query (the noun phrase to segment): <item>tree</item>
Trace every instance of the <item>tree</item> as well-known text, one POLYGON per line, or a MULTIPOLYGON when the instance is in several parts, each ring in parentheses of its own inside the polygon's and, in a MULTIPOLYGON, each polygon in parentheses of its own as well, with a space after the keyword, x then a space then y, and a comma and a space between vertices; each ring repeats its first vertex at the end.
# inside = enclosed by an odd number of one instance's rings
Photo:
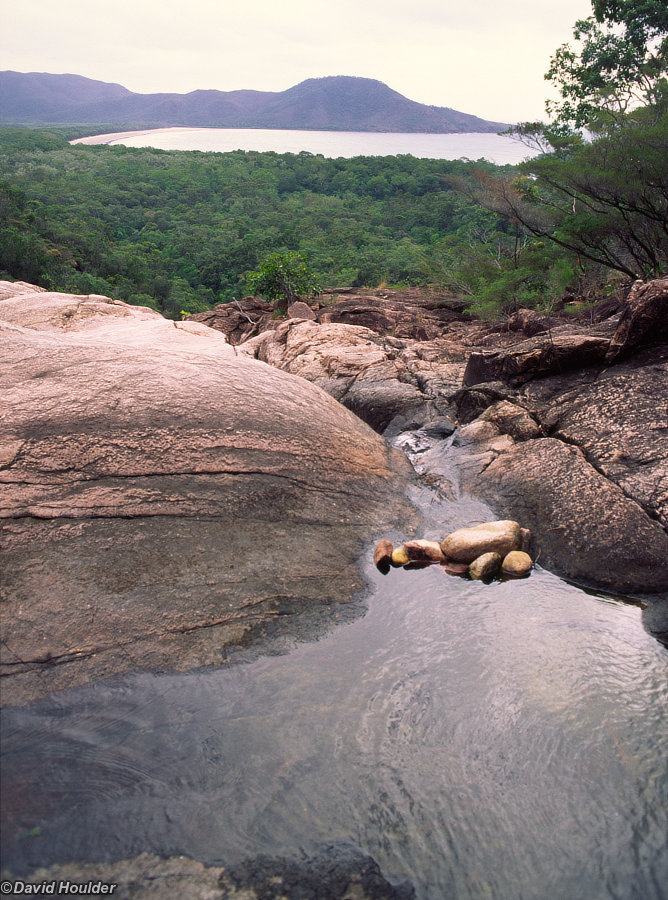
POLYGON ((574 36, 581 46, 575 50, 568 44, 562 45, 552 58, 550 68, 545 77, 557 84, 562 100, 546 104, 547 112, 557 125, 597 131, 637 108, 664 105, 668 99, 668 6, 664 0, 592 0, 594 15, 575 23, 574 36))
POLYGON ((525 177, 490 179, 483 173, 468 190, 482 205, 520 223, 536 236, 547 238, 579 256, 618 271, 631 278, 656 276, 668 270, 668 7, 664 0, 592 0, 594 16, 578 21, 573 32, 582 45, 578 53, 566 44, 557 51, 546 77, 559 85, 562 101, 546 105, 552 117, 552 123, 524 123, 510 132, 540 148, 544 154, 520 167, 525 177), (586 138, 580 129, 590 131, 586 138))
POLYGON ((292 251, 274 253, 265 258, 257 270, 249 273, 246 278, 247 289, 252 293, 277 301, 277 308, 285 310, 288 305, 304 295, 315 296, 320 292, 319 282, 309 268, 304 254, 292 251))

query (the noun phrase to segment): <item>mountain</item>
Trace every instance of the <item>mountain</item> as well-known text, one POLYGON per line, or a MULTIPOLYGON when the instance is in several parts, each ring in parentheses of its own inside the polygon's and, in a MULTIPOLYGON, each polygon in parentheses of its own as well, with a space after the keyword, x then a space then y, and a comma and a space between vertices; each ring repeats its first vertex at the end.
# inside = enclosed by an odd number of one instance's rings
POLYGON ((88 79, 81 76, 6 71, 0 73, 0 124, 96 124, 139 127, 192 126, 433 133, 496 132, 507 127, 504 123, 492 122, 448 108, 424 105, 410 100, 377 80, 345 76, 333 76, 307 80, 282 92, 197 90, 189 93, 137 94, 119 85, 88 79))

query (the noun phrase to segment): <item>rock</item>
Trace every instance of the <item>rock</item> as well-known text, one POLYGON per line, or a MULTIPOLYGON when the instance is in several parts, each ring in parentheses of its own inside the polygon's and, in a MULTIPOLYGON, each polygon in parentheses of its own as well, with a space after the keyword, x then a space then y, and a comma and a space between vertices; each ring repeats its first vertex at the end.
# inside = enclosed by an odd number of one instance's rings
POLYGON ((616 331, 610 343, 605 359, 606 363, 611 364, 646 346, 654 345, 668 341, 668 277, 647 283, 636 281, 628 297, 616 331))
POLYGON ((281 900, 285 898, 325 898, 335 900, 415 900, 415 891, 410 883, 393 884, 385 878, 375 860, 350 845, 340 843, 317 846, 311 856, 293 858, 261 856, 244 860, 229 866, 209 866, 183 855, 165 858, 145 852, 127 859, 94 863, 70 862, 37 869, 22 881, 36 887, 54 882, 70 882, 74 885, 102 882, 117 885, 114 895, 126 900, 172 900, 177 897, 192 900, 281 900))
POLYGON ((445 561, 442 551, 438 542, 423 540, 414 540, 403 544, 403 546, 411 562, 419 562, 440 563, 445 561))
POLYGON ((547 332, 552 328, 562 324, 558 319, 546 316, 536 310, 530 309, 519 309, 508 318, 507 325, 508 329, 512 331, 519 331, 529 337, 547 332))
POLYGON ((463 576, 468 574, 469 570, 469 565, 465 563, 457 563, 450 561, 446 561, 442 566, 443 569, 447 574, 455 576, 463 576))
POLYGON ((536 536, 542 565, 577 583, 623 593, 650 593, 668 590, 668 535, 658 522, 649 517, 639 504, 588 463, 581 450, 551 437, 516 444, 493 460, 476 477, 474 487, 476 494, 529 526, 536 536))
POLYGON ((291 319, 302 319, 316 321, 316 314, 312 308, 304 301, 296 301, 287 307, 287 317, 291 319))
POLYGON ((459 298, 444 292, 433 292, 422 289, 410 289, 400 291, 348 294, 342 297, 333 296, 334 302, 325 303, 318 312, 318 321, 322 323, 337 323, 365 327, 381 335, 391 335, 399 338, 423 341, 428 341, 440 336, 452 322, 471 321, 472 317, 464 312, 465 303, 459 298))
POLYGON ((520 550, 532 556, 534 545, 534 539, 531 530, 527 528, 520 528, 520 550))
POLYGON ((523 391, 523 401, 531 405, 545 433, 566 443, 580 448, 586 459, 596 471, 621 488, 624 493, 642 507, 649 517, 668 527, 668 350, 665 346, 642 351, 631 359, 626 359, 594 377, 585 372, 529 385, 523 391))
POLYGON ((374 552, 374 563, 379 570, 385 574, 388 572, 391 564, 393 549, 393 544, 389 541, 385 540, 381 540, 377 545, 374 552))
POLYGON ((561 326, 546 337, 533 338, 504 349, 471 353, 464 375, 463 381, 464 387, 499 381, 512 386, 520 385, 530 380, 587 366, 603 364, 610 341, 612 325, 603 324, 585 333, 570 326, 561 326))
POLYGON ((518 522, 509 520, 501 520, 456 530, 447 536, 441 543, 441 549, 443 553, 449 560, 469 564, 484 553, 497 552, 504 555, 520 546, 520 526, 518 522))
MULTIPOLYGON (((430 377, 437 377, 435 364, 420 357, 410 344, 388 337, 381 337, 371 330, 360 326, 287 320, 272 331, 263 333, 241 345, 238 351, 306 379, 324 389, 378 432, 384 432, 395 419, 400 419, 404 428, 417 427, 447 415, 452 406, 444 399, 440 402, 430 384, 430 377)), ((441 364, 447 370, 448 388, 454 389, 461 376, 462 366, 445 360, 441 364)))
POLYGON ((189 317, 190 321, 199 322, 224 333, 230 344, 237 345, 260 333, 277 326, 283 320, 275 318, 275 305, 256 297, 244 297, 241 301, 234 301, 218 305, 207 311, 193 314, 189 317))
POLYGON ((392 566, 397 567, 404 566, 411 562, 410 557, 404 545, 394 549, 391 555, 391 562, 392 566))
POLYGON ((4 408, 0 421, 2 582, 3 700, 9 705, 126 670, 184 669, 220 663, 233 648, 260 640, 278 627, 322 629, 324 618, 363 587, 356 562, 371 531, 413 525, 413 514, 402 493, 410 468, 404 457, 318 387, 234 352, 220 333, 197 324, 169 322, 153 311, 102 298, 27 291, 19 286, 20 295, 0 301, 1 373, 4 408))
POLYGON ((487 409, 472 423, 467 427, 471 428, 478 423, 489 423, 493 425, 502 433, 510 435, 516 441, 522 441, 540 437, 542 433, 541 427, 526 409, 513 403, 503 400, 499 400, 487 409))
POLYGON ((483 554, 470 563, 468 567, 468 574, 472 580, 482 580, 494 577, 498 572, 502 563, 502 557, 500 553, 496 552, 489 552, 483 554))
POLYGON ((531 556, 525 552, 520 550, 515 550, 507 554, 504 558, 501 566, 502 574, 511 577, 525 577, 530 573, 533 563, 531 556))

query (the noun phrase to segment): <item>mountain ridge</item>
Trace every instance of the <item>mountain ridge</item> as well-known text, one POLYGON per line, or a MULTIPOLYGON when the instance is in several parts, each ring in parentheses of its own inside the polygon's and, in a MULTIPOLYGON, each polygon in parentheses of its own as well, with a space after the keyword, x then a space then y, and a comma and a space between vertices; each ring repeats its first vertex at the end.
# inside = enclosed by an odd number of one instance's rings
POLYGON ((184 94, 172 93, 138 94, 118 84, 99 81, 72 74, 26 73, 0 71, 0 123, 41 125, 76 124, 134 125, 138 127, 160 127, 177 126, 369 131, 375 132, 456 133, 468 132, 493 133, 507 128, 507 123, 494 122, 450 108, 425 105, 407 98, 378 80, 351 76, 330 76, 308 79, 279 93, 244 89, 226 92, 201 88, 184 94))

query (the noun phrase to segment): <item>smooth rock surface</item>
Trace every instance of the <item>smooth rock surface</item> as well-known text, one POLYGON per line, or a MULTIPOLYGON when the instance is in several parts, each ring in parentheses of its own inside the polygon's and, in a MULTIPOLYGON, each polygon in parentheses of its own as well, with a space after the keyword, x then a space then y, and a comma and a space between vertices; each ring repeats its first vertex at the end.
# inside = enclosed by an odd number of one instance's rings
POLYGON ((521 539, 519 522, 510 520, 500 520, 457 530, 446 536, 441 543, 441 549, 444 555, 450 560, 469 564, 483 554, 494 552, 504 555, 520 546, 521 539))
POLYGON ((518 549, 507 554, 502 561, 501 570, 504 575, 514 577, 524 577, 530 573, 533 563, 532 558, 525 552, 518 549))
POLYGON ((489 552, 481 555, 470 563, 468 571, 469 575, 472 580, 482 580, 491 578, 499 572, 502 562, 502 557, 500 553, 496 552, 489 552))
POLYGON ((171 323, 150 310, 98 297, 77 297, 17 288, 19 297, 5 283, 0 308, 1 365, 5 404, 0 422, 3 666, 5 703, 21 703, 45 693, 130 669, 183 669, 223 662, 229 649, 276 632, 276 623, 305 621, 317 628, 362 586, 357 563, 364 542, 398 524, 411 528, 412 512, 402 493, 409 464, 363 423, 316 386, 236 353, 221 334, 195 322, 171 323))

